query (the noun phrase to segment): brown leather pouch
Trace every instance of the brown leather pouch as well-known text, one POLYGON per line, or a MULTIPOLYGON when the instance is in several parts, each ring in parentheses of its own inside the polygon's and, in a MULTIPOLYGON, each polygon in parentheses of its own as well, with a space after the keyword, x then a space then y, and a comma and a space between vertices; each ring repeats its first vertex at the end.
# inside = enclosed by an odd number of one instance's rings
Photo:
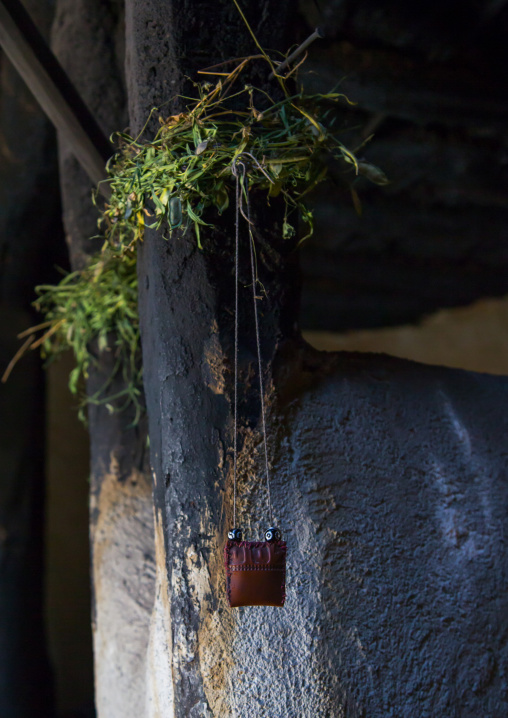
POLYGON ((233 541, 228 540, 225 546, 226 585, 228 601, 231 607, 250 606, 274 606, 283 607, 285 599, 286 556, 286 542, 281 540, 272 542, 233 541))

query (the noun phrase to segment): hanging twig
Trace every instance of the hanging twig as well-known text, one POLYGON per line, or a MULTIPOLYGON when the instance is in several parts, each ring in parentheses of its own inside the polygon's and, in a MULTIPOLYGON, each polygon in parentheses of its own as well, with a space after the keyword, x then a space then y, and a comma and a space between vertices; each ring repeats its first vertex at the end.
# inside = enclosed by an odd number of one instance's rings
POLYGON ((292 53, 276 68, 276 72, 274 71, 269 75, 269 79, 273 79, 290 64, 316 40, 324 38, 325 34, 321 28, 316 28, 314 32, 292 53))
POLYGON ((18 360, 25 352, 30 346, 36 335, 32 333, 28 336, 26 340, 23 344, 18 350, 9 363, 1 379, 2 383, 5 383, 8 379, 12 371, 18 360))

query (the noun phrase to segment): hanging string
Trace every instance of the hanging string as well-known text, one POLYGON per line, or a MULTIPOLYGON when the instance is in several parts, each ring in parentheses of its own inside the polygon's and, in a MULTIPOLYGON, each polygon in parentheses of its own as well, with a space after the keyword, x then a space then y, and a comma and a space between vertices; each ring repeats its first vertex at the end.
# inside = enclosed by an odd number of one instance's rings
POLYGON ((265 463, 268 503, 270 522, 273 526, 273 514, 271 496, 266 427, 266 414, 264 400, 264 392, 259 325, 257 302, 258 298, 256 292, 257 282, 255 266, 253 226, 250 213, 250 202, 248 192, 248 182, 245 164, 237 158, 232 165, 232 172, 235 177, 236 185, 235 228, 235 355, 234 380, 235 384, 234 395, 234 524, 236 528, 236 494, 237 472, 237 444, 238 422, 237 413, 238 353, 238 306, 239 266, 239 231, 240 211, 248 226, 253 300, 257 353, 262 423, 265 463), (243 208, 243 199, 245 195, 247 215, 243 208), (242 182, 236 165, 241 166, 242 182))
POLYGON ((235 314, 234 357, 234 486, 233 509, 234 516, 233 523, 233 527, 236 527, 236 501, 237 479, 237 445, 238 423, 238 327, 239 323, 238 314, 239 310, 238 291, 239 257, 239 227, 240 187, 238 174, 236 174, 236 192, 235 215, 235 314))
POLYGON ((270 482, 270 475, 268 457, 265 406, 264 403, 264 394, 263 377, 261 355, 259 326, 256 289, 257 281, 255 269, 254 252, 254 239, 252 229, 252 224, 250 214, 250 203, 248 193, 248 180, 244 173, 245 192, 247 208, 247 217, 249 232, 249 241, 253 300, 255 323, 258 364, 261 407, 265 461, 269 513, 270 517, 270 525, 273 526, 273 515, 271 499, 270 482))

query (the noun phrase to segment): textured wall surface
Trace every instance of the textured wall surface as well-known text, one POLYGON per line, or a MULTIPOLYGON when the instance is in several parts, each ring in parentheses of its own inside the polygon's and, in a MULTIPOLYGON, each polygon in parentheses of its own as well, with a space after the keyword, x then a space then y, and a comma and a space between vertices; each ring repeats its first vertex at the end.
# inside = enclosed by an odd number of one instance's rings
MULTIPOLYGON (((286 628, 273 633, 284 659, 279 667, 308 655, 310 674, 319 666, 329 666, 311 678, 324 687, 305 705, 295 709, 290 689, 283 698, 268 690, 279 709, 266 715, 309 715, 318 704, 317 715, 376 716, 503 716, 508 708, 508 668, 506 579, 508 566, 505 535, 508 506, 508 460, 502 448, 507 427, 503 405, 508 386, 507 379, 420 365, 379 355, 348 354, 304 356, 295 376, 281 392, 282 412, 278 420, 277 471, 278 503, 288 534, 289 565, 288 616, 278 617, 286 628)), ((249 715, 246 694, 241 715, 249 715)))

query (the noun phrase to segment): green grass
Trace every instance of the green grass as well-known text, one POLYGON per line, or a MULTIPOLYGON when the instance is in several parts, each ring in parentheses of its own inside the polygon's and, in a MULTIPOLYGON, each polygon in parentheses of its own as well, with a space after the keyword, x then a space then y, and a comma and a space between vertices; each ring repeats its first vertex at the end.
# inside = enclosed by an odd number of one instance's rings
POLYGON ((27 344, 26 348, 40 346, 45 357, 52 359, 71 347, 77 363, 68 381, 72 392, 79 392, 80 378, 86 378, 102 352, 112 352, 115 368, 112 376, 95 396, 83 397, 83 402, 105 403, 110 411, 130 403, 135 403, 137 418, 141 410, 141 368, 137 303, 136 246, 143 239, 145 226, 163 228, 169 237, 177 230, 193 228, 197 244, 206 253, 206 229, 234 200, 236 184, 231 170, 240 160, 246 167, 249 192, 265 193, 267 203, 277 195, 284 200, 285 214, 282 231, 284 239, 294 236, 299 216, 307 228, 303 241, 313 232, 312 212, 305 205, 305 196, 326 177, 327 165, 331 158, 341 163, 346 177, 350 177, 354 203, 359 201, 352 183, 360 173, 381 185, 387 181, 381 171, 365 162, 358 162, 354 153, 343 145, 329 123, 339 105, 346 106, 349 101, 340 93, 308 95, 302 92, 290 94, 283 78, 277 78, 284 99, 274 101, 265 93, 245 83, 244 76, 253 58, 246 58, 214 84, 196 82, 197 98, 182 98, 188 105, 186 111, 160 120, 160 127, 154 139, 149 142, 123 133, 117 134, 118 150, 107 166, 112 196, 100 215, 99 226, 105 240, 101 253, 93 258, 85 270, 67 275, 57 286, 38 286, 36 305, 47 320, 39 327, 45 334, 27 344), (111 378, 122 373, 124 388, 119 396, 111 394, 111 378))

